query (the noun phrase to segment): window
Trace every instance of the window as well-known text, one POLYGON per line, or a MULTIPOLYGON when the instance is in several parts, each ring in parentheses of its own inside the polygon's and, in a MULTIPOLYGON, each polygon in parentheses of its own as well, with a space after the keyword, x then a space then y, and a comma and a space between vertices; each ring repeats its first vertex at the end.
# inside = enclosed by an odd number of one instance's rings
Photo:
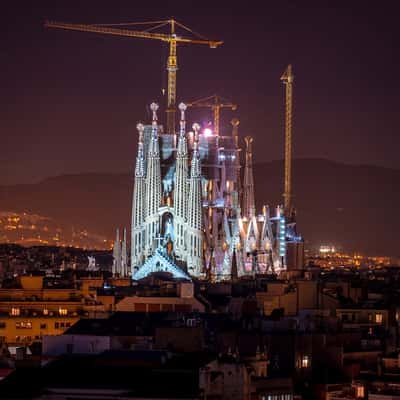
POLYGON ((72 325, 70 324, 72 323, 68 323, 63 321, 58 321, 57 323, 56 321, 54 325, 55 329, 64 329, 72 325))
POLYGON ((41 323, 40 325, 40 329, 47 329, 47 324, 45 323, 41 323))
POLYGON ((304 368, 308 368, 310 365, 310 361, 308 356, 302 356, 301 361, 301 367, 304 368))
POLYGON ((19 316, 20 314, 20 308, 16 307, 12 307, 11 311, 11 315, 14 316, 19 316))
POLYGON ((32 323, 29 321, 19 321, 21 322, 16 322, 16 328, 19 329, 32 329, 32 323))
POLYGON ((364 398, 364 387, 361 385, 357 385, 356 388, 356 398, 364 398))
POLYGON ((43 310, 43 315, 47 316, 49 314, 49 310, 46 308, 44 309, 43 310))
POLYGON ((66 315, 68 314, 68 310, 65 308, 60 307, 59 310, 59 315, 66 315))
POLYGON ((6 322, 2 321, 0 321, 0 329, 5 329, 6 327, 6 322))
POLYGON ((382 324, 383 320, 383 316, 382 313, 376 313, 375 316, 375 323, 380 324, 382 324))

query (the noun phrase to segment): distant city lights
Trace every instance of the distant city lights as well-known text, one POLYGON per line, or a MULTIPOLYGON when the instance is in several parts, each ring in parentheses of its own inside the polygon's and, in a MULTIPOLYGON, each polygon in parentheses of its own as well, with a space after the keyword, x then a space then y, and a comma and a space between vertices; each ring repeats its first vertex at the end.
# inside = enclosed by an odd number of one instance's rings
POLYGON ((336 251, 335 247, 333 246, 321 245, 319 249, 319 252, 322 253, 335 253, 336 251))

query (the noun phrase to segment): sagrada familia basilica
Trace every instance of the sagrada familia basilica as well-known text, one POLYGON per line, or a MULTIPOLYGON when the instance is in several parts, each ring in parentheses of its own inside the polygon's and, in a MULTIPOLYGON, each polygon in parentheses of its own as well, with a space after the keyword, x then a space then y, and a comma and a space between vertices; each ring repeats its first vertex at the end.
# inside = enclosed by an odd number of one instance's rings
POLYGON ((273 215, 267 206, 263 207, 261 213, 256 214, 252 160, 252 137, 246 136, 245 141, 245 152, 242 165, 238 131, 239 121, 232 119, 232 133, 224 137, 208 128, 203 129, 196 122, 188 132, 186 121, 186 104, 180 103, 180 125, 178 134, 164 133, 157 116, 158 104, 152 103, 150 107, 152 114, 152 125, 137 124, 139 137, 134 176, 131 235, 131 265, 129 274, 126 259, 126 237, 121 246, 118 238, 114 247, 123 251, 114 251, 114 274, 125 276, 131 275, 134 280, 139 280, 154 272, 167 272, 179 279, 205 279, 216 281, 236 279, 242 276, 269 273, 278 273, 288 268, 288 264, 302 264, 302 239, 297 235, 294 218, 287 215, 281 206, 275 207, 273 215))

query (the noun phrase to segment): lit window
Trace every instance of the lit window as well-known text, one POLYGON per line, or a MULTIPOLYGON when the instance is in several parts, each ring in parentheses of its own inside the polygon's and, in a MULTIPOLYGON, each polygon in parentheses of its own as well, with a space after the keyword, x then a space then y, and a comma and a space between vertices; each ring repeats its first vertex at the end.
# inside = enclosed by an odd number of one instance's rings
POLYGON ((59 315, 66 315, 68 314, 68 310, 64 308, 61 308, 60 306, 59 311, 59 315))
POLYGON ((383 320, 383 316, 382 313, 376 313, 375 316, 375 323, 380 324, 382 324, 383 320))
POLYGON ((304 368, 308 368, 310 364, 310 361, 308 356, 303 356, 301 359, 301 367, 304 368))
POLYGON ((49 311, 46 307, 44 310, 43 308, 43 315, 46 315, 46 317, 49 313, 49 311))
POLYGON ((29 321, 19 321, 21 322, 16 322, 16 328, 19 329, 31 329, 32 327, 32 323, 29 321))
POLYGON ((364 398, 364 387, 360 385, 358 386, 356 386, 356 397, 359 398, 364 398))
POLYGON ((14 316, 19 316, 20 314, 20 309, 17 307, 12 307, 11 311, 11 315, 14 316))

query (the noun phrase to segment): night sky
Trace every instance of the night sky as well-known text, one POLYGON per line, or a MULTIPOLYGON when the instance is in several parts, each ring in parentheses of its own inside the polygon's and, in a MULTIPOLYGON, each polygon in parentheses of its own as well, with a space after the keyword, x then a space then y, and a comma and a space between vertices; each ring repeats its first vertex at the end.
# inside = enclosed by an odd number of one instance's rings
MULTIPOLYGON (((300 158, 325 158, 341 162, 400 168, 398 123, 399 91, 399 15, 394 2, 342 1, 283 1, 179 2, 175 1, 87 0, 2 1, 0 47, 1 56, 0 71, 0 184, 32 182, 58 174, 88 172, 132 172, 137 138, 136 122, 149 119, 148 104, 156 99, 165 109, 161 91, 166 83, 165 62, 168 48, 161 42, 43 28, 46 19, 77 23, 107 23, 165 19, 173 17, 209 38, 225 40, 219 49, 191 45, 179 47, 178 102, 192 100, 216 93, 237 103, 239 107, 235 113, 227 111, 222 116, 226 124, 235 116, 241 120, 240 131, 242 137, 249 134, 255 137, 255 162, 279 159, 283 157, 283 114, 284 88, 279 79, 287 64, 292 62, 295 75, 294 100, 294 156, 300 158)), ((189 122, 211 119, 210 112, 206 109, 188 113, 189 122)))

